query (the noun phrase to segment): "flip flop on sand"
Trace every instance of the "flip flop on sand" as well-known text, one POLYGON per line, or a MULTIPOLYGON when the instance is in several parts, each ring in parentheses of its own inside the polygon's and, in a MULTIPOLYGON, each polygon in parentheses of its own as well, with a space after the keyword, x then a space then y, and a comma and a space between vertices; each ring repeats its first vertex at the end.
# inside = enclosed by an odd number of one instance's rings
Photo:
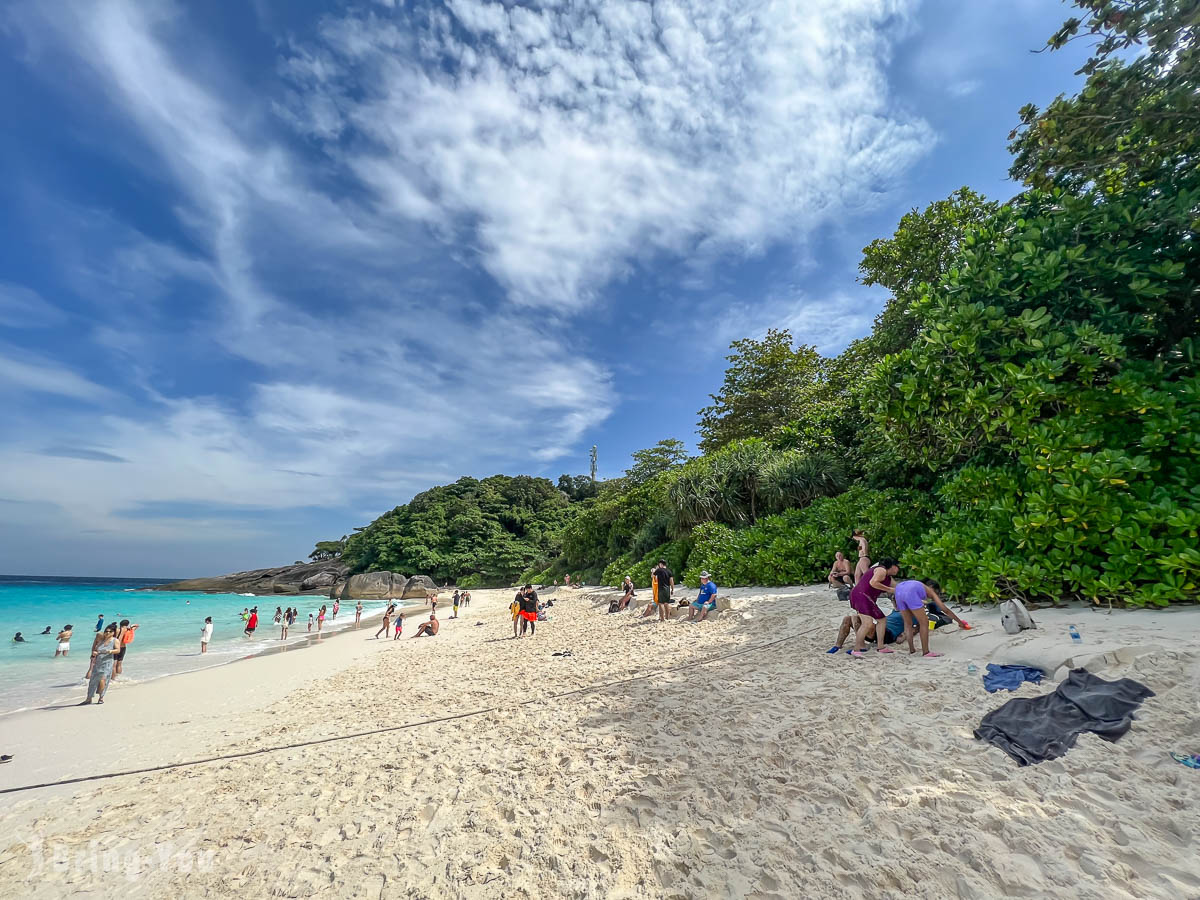
POLYGON ((831 648, 825 652, 828 654, 837 654, 841 648, 835 646, 831 648))
POLYGON ((939 658, 945 655, 939 652, 931 652, 924 654, 922 658, 927 659, 939 658))
POLYGON ((1200 769, 1200 754, 1181 754, 1172 752, 1171 755, 1174 760, 1187 767, 1194 769, 1200 769))
POLYGON ((886 647, 881 647, 876 649, 878 653, 893 653, 895 652, 892 648, 886 647))
POLYGON ((0 756, 0 764, 8 763, 12 761, 13 757, 11 756, 13 755, 5 754, 0 756))
POLYGON ((848 654, 856 658, 863 658, 866 656, 863 652, 856 650, 849 650, 848 654))

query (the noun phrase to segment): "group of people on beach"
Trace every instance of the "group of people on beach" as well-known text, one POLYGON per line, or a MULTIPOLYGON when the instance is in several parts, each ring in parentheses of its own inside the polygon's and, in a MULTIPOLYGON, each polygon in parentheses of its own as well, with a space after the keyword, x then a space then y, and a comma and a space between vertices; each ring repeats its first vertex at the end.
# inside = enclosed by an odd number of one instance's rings
POLYGON ((537 622, 548 620, 547 609, 554 601, 542 602, 532 584, 528 583, 518 589, 509 608, 512 616, 513 632, 513 638, 521 638, 527 633, 531 636, 535 634, 537 622))
MULTIPOLYGON (((675 606, 674 598, 675 584, 674 574, 665 561, 660 559, 651 571, 651 598, 639 618, 647 618, 657 614, 660 621, 665 621, 672 617, 675 606)), ((703 622, 716 608, 716 597, 718 589, 709 572, 703 570, 700 574, 700 589, 696 599, 690 602, 680 601, 679 606, 687 605, 689 609, 688 622, 703 622)), ((623 596, 611 604, 608 612, 620 612, 632 606, 636 598, 636 590, 631 576, 626 576, 623 583, 623 596)))
POLYGON ((885 557, 872 564, 866 534, 859 529, 850 536, 858 547, 858 560, 853 570, 842 552, 837 552, 828 576, 829 584, 847 594, 852 613, 842 618, 835 644, 826 652, 838 654, 851 633, 855 636, 854 647, 847 652, 854 657, 864 657, 867 641, 873 641, 877 652, 886 654, 894 652, 887 644, 904 640, 911 653, 915 653, 914 633, 919 634, 922 658, 933 659, 943 654, 931 651, 929 643, 930 609, 935 610, 967 631, 971 627, 943 602, 935 583, 911 579, 897 581, 899 566, 896 559, 885 557), (877 602, 884 594, 891 595, 894 611, 885 615, 877 602))

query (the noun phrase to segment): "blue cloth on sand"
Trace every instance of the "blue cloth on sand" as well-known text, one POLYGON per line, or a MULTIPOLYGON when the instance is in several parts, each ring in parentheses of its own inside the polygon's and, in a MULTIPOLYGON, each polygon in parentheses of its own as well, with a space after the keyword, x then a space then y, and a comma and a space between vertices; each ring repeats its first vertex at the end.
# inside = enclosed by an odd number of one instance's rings
POLYGON ((982 676, 984 685, 988 692, 995 692, 1001 690, 1015 691, 1026 681, 1039 685, 1045 674, 1040 668, 1020 665, 1001 665, 989 663, 987 669, 986 674, 982 676))

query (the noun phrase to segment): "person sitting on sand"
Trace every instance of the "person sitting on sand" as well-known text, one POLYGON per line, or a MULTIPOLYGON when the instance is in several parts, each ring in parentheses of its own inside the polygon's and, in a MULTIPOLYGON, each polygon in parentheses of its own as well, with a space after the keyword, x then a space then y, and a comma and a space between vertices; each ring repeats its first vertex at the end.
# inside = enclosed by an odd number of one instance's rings
POLYGON ((874 628, 877 636, 877 653, 892 653, 891 649, 885 646, 885 615, 880 609, 877 603, 878 597, 884 593, 894 593, 893 579, 898 573, 898 565, 894 559, 885 558, 874 568, 865 573, 851 591, 850 600, 851 608, 861 617, 861 623, 856 633, 856 644, 850 655, 859 657, 863 656, 866 635, 874 628))
POLYGON ((863 530, 855 530, 850 538, 858 544, 858 560, 855 567, 851 585, 857 585, 861 578, 871 567, 869 552, 868 541, 863 530))
POLYGON ((386 637, 391 621, 392 606, 389 605, 385 611, 382 618, 382 624, 373 637, 377 640, 381 633, 386 637))
POLYGON ((717 588, 710 575, 707 571, 701 571, 700 576, 701 587, 697 599, 691 603, 688 621, 703 622, 709 612, 715 609, 717 588), (694 618, 699 611, 699 618, 694 618))
POLYGON ((57 635, 57 644, 54 656, 56 658, 60 655, 64 657, 67 656, 70 648, 70 641, 73 634, 73 626, 67 623, 57 635))
POLYGON ((912 579, 903 581, 896 585, 894 593, 897 610, 902 615, 904 623, 904 636, 911 653, 916 653, 913 642, 913 622, 915 618, 919 631, 923 658, 937 658, 944 654, 929 651, 929 622, 926 607, 927 598, 932 600, 935 605, 946 613, 964 630, 969 630, 970 626, 946 606, 937 592, 932 586, 912 579))
POLYGON ((829 584, 833 587, 840 587, 844 585, 854 585, 851 566, 849 562, 840 550, 835 553, 835 559, 829 572, 828 577, 829 584))
POLYGON ((418 628, 417 632, 414 634, 414 638, 425 636, 435 636, 438 632, 440 624, 434 613, 431 612, 429 621, 421 624, 418 628))
POLYGON ((635 589, 631 576, 626 576, 623 583, 624 593, 618 604, 617 611, 622 611, 629 607, 635 597, 635 589))

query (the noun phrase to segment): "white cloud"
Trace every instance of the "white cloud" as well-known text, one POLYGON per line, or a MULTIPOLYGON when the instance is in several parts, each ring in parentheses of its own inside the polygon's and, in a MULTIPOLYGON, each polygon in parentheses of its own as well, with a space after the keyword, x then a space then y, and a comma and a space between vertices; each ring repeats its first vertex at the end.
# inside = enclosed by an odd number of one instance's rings
POLYGON ((758 253, 775 241, 802 238, 821 223, 885 190, 929 142, 930 132, 922 122, 892 111, 882 68, 890 54, 889 30, 914 5, 902 0, 847 0, 820 4, 697 0, 689 2, 559 5, 537 11, 483 0, 453 0, 446 16, 349 17, 326 24, 322 45, 298 49, 285 71, 296 85, 288 116, 328 143, 328 153, 374 189, 381 212, 446 224, 446 216, 475 236, 483 265, 519 302, 572 311, 591 300, 604 285, 655 254, 678 256, 758 253))
MULTIPOLYGON (((559 459, 612 411, 616 400, 607 366, 563 348, 575 313, 604 296, 605 286, 660 256, 691 260, 696 271, 806 235, 887 189, 929 138, 923 122, 892 112, 882 68, 891 50, 886 27, 911 9, 909 0, 840 0, 815 6, 784 2, 608 3, 538 9, 456 0, 446 9, 377 8, 325 22, 319 43, 289 49, 279 66, 290 87, 276 96, 255 96, 230 80, 178 7, 121 0, 21 6, 18 25, 75 61, 68 83, 111 111, 115 145, 142 142, 189 242, 150 237, 91 210, 62 219, 95 237, 63 252, 86 255, 72 268, 72 284, 97 310, 91 345, 129 369, 138 406, 66 368, 39 360, 0 359, 0 378, 19 389, 93 401, 93 410, 44 420, 23 411, 0 449, 0 497, 56 504, 79 526, 145 539, 186 533, 184 521, 124 515, 140 503, 223 504, 234 510, 309 506, 383 509, 434 481, 559 459), (174 388, 169 377, 184 352, 226 355, 239 366, 240 384, 174 388), (36 452, 45 448, 97 447, 126 462, 67 457, 36 452), (296 128, 325 151, 317 162, 297 142, 296 128), (187 303, 188 333, 167 329, 187 303), (479 290, 481 265, 502 290, 479 290)), ((740 327, 762 320, 763 310, 803 325, 803 314, 789 299, 731 309, 740 327)))
POLYGON ((36 292, 24 286, 7 282, 0 282, 0 325, 15 328, 41 328, 61 324, 66 318, 65 314, 57 307, 49 303, 36 292))
POLYGON ((0 385, 4 385, 10 399, 18 392, 31 392, 89 401, 102 399, 111 395, 107 389, 55 362, 23 353, 15 348, 0 344, 0 385))

